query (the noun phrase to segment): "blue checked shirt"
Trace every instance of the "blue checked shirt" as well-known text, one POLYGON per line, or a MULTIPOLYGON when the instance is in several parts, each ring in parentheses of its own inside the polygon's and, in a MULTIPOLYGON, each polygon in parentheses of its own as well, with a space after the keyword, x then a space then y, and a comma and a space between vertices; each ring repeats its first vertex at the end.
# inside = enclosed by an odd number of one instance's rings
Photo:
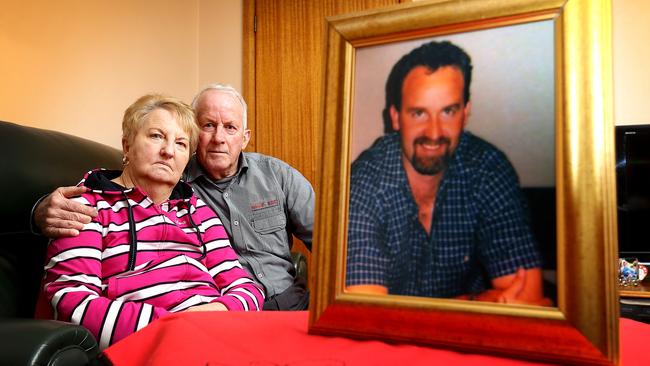
POLYGON ((480 292, 488 287, 490 279, 514 273, 518 267, 531 268, 541 266, 538 250, 529 226, 525 203, 520 190, 516 173, 504 154, 487 142, 467 132, 463 132, 449 167, 446 171, 437 193, 430 237, 418 220, 418 209, 412 195, 402 163, 399 133, 392 133, 381 137, 352 164, 346 285, 374 284, 387 287, 390 294, 431 297, 453 297, 463 294, 480 292))

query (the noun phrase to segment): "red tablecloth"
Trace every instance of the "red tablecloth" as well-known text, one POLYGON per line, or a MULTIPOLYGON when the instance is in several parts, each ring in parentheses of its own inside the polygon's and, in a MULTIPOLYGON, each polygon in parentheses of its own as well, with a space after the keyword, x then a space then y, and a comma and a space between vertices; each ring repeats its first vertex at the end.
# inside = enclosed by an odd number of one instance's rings
MULTIPOLYGON (((307 334, 308 312, 191 312, 174 314, 159 320, 105 350, 105 354, 116 366, 137 365, 207 365, 218 366, 253 365, 261 366, 346 365, 501 365, 543 365, 545 364, 486 355, 470 354, 405 344, 389 344, 381 341, 352 339, 311 335, 307 334)), ((621 344, 622 366, 650 365, 650 357, 644 357, 650 337, 650 325, 627 319, 621 319, 621 344)))

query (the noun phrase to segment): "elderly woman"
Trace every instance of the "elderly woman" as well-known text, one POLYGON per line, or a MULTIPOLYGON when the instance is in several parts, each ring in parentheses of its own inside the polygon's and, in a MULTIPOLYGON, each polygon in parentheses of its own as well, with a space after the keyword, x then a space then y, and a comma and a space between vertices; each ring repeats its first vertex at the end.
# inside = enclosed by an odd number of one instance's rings
POLYGON ((198 131, 191 108, 177 99, 158 95, 147 95, 139 99, 126 110, 123 121, 123 171, 94 170, 86 174, 80 185, 88 188, 88 192, 75 199, 97 209, 99 214, 76 237, 53 240, 48 246, 45 269, 44 294, 54 310, 55 318, 80 324, 94 333, 102 349, 140 329, 159 317, 178 311, 238 310, 260 310, 264 299, 263 289, 248 276, 238 261, 219 218, 205 203, 193 195, 191 187, 178 180, 197 145, 198 131))

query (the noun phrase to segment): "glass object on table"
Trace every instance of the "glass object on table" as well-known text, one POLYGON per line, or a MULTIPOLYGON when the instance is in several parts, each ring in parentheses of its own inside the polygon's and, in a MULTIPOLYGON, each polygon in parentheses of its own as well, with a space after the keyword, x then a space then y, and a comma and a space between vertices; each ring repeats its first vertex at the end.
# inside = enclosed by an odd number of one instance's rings
POLYGON ((619 258, 619 284, 623 286, 639 286, 639 263, 637 258, 619 258))

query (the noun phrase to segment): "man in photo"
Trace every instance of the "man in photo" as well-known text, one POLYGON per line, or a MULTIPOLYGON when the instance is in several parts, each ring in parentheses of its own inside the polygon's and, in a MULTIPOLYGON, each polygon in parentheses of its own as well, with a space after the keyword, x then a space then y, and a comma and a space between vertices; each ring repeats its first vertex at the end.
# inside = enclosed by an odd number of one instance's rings
POLYGON ((387 80, 384 119, 386 133, 358 157, 352 165, 346 281, 347 291, 352 292, 482 300, 509 303, 548 305, 549 301, 543 296, 540 256, 530 228, 516 173, 506 156, 494 146, 464 129, 471 111, 470 90, 472 66, 469 54, 450 42, 429 42, 411 51, 395 64, 387 80))

